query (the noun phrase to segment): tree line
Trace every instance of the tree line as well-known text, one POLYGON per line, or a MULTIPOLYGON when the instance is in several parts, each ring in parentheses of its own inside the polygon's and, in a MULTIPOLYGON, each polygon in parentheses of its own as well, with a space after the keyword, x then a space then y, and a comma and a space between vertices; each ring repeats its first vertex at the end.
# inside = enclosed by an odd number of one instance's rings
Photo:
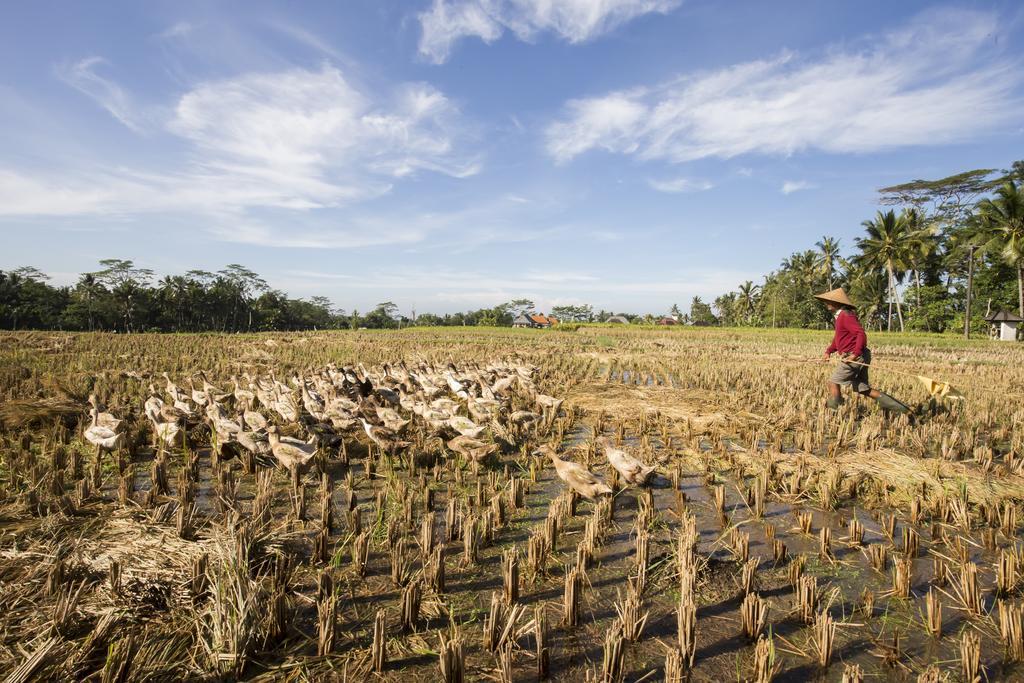
MULTIPOLYGON (((697 325, 823 327, 830 323, 825 311, 809 294, 843 285, 857 304, 863 321, 874 328, 939 332, 984 328, 983 315, 999 309, 1015 310, 1024 317, 1024 161, 1017 161, 1010 170, 976 169, 937 180, 918 180, 879 189, 883 210, 863 222, 864 234, 854 240, 853 250, 845 254, 840 240, 826 236, 809 249, 791 254, 759 284, 749 281, 709 303, 695 296, 686 314, 675 304, 667 314, 679 321, 697 325)), ((392 301, 382 302, 366 313, 338 309, 326 296, 298 300, 270 287, 260 275, 240 264, 230 264, 218 271, 193 270, 155 280, 154 272, 123 259, 104 259, 96 271, 82 274, 74 286, 53 286, 44 272, 28 266, 0 272, 0 328, 136 332, 241 332, 421 326, 509 326, 517 316, 535 311, 534 301, 520 298, 488 308, 450 314, 403 314, 392 301)), ((596 310, 589 304, 555 306, 550 313, 563 323, 603 321, 615 314, 634 322, 653 324, 659 316, 596 310)))
POLYGON ((843 286, 857 305, 863 322, 877 329, 939 332, 985 330, 985 315, 1003 309, 1024 315, 1024 161, 1017 161, 1010 170, 976 169, 937 180, 918 180, 879 189, 882 210, 863 222, 864 234, 854 240, 853 249, 845 254, 840 240, 825 236, 811 248, 791 254, 759 284, 749 281, 713 300, 710 313, 706 304, 695 298, 690 311, 699 306, 705 321, 713 324, 794 327, 819 327, 831 322, 822 308, 808 294, 843 286))

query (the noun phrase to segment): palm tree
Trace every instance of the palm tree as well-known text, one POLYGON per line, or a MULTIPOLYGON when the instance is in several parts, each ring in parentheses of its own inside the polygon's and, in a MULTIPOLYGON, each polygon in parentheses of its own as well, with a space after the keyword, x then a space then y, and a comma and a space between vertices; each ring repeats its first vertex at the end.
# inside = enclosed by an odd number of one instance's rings
POLYGON ((101 297, 104 292, 102 284, 98 281, 93 273, 85 273, 81 275, 76 287, 76 294, 80 296, 85 305, 89 331, 94 330, 94 319, 95 303, 97 299, 101 297))
POLYGON ((821 265, 825 272, 827 281, 828 290, 834 289, 833 276, 835 271, 834 264, 839 254, 840 240, 832 237, 825 236, 815 244, 820 253, 821 265))
POLYGON ((914 208, 909 208, 902 213, 906 221, 908 234, 906 243, 908 259, 915 280, 916 300, 917 307, 921 305, 920 293, 921 287, 921 266, 931 256, 935 253, 938 245, 935 227, 925 225, 918 210, 914 208))
POLYGON ((864 265, 885 270, 888 276, 889 306, 887 329, 891 331, 892 324, 891 317, 892 302, 895 300, 900 331, 905 331, 901 304, 896 286, 897 280, 901 279, 905 271, 909 247, 909 234, 905 212, 897 216, 892 209, 885 213, 878 212, 876 218, 862 223, 868 234, 867 238, 859 238, 855 241, 861 252, 860 259, 864 265))
POLYGON ((745 318, 748 324, 751 320, 754 312, 757 299, 757 295, 760 289, 759 285, 754 285, 753 282, 748 280, 739 286, 739 301, 743 306, 745 310, 745 318))
POLYGON ((866 266, 860 263, 843 260, 844 264, 850 296, 858 305, 858 313, 867 326, 872 320, 879 320, 879 315, 889 294, 886 276, 883 270, 866 266))
POLYGON ((790 271, 795 279, 805 288, 811 288, 815 287, 818 281, 818 277, 821 273, 819 266, 819 260, 817 254, 812 250, 808 250, 801 252, 797 252, 782 261, 782 267, 784 271, 790 271))
POLYGON ((994 198, 981 200, 978 205, 977 220, 980 228, 989 236, 989 240, 983 248, 998 251, 1003 261, 1017 270, 1019 315, 1024 316, 1024 185, 1020 186, 1010 180, 997 189, 994 198))

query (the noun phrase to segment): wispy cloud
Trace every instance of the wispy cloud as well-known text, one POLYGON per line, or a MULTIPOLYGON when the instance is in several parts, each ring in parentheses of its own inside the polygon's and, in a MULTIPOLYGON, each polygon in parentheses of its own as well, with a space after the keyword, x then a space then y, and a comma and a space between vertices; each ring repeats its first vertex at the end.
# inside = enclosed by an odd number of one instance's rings
POLYGON ((728 158, 747 153, 787 155, 811 148, 835 153, 866 152, 896 147, 958 141, 989 133, 1018 119, 1021 102, 1019 87, 1024 74, 1017 62, 999 55, 992 38, 1000 26, 996 14, 949 10, 924 13, 905 28, 879 36, 867 36, 857 45, 834 46, 815 56, 786 51, 772 58, 738 64, 709 72, 682 75, 666 83, 567 102, 563 116, 547 128, 546 151, 561 163, 596 148, 647 159, 681 162, 708 157, 728 158))
POLYGON ((344 62, 348 59, 324 39, 312 32, 300 26, 285 21, 275 21, 271 23, 271 27, 301 44, 311 49, 340 62, 344 62))
POLYGON ((705 191, 713 188, 714 186, 711 182, 704 180, 699 180, 683 177, 667 179, 649 179, 648 183, 650 187, 660 192, 669 193, 684 193, 705 191))
POLYGON ((466 37, 476 37, 489 44, 501 37, 505 30, 509 30, 521 40, 530 41, 543 32, 551 32, 572 43, 580 43, 608 32, 636 17, 653 12, 665 13, 679 6, 681 0, 561 0, 554 2, 547 0, 434 0, 432 7, 418 15, 422 29, 419 50, 424 57, 435 63, 442 63, 447 60, 455 43, 466 37))
MULTIPOLYGON (((317 71, 302 69, 266 74, 260 73, 200 85, 179 100, 169 128, 206 153, 205 164, 216 168, 229 166, 234 174, 241 169, 258 176, 264 168, 295 177, 302 183, 332 185, 343 197, 353 189, 358 193, 361 178, 368 175, 402 177, 425 169, 462 178, 479 171, 479 162, 474 156, 462 156, 455 150, 458 110, 440 91, 424 83, 405 83, 383 97, 356 89, 335 67, 325 66, 317 71)), ((331 204, 332 198, 311 198, 331 204)))
POLYGON ((786 195, 799 191, 813 188, 817 186, 808 181, 800 180, 786 180, 781 187, 781 192, 786 195))
POLYGON ((128 128, 138 132, 142 127, 136 107, 127 93, 115 82, 97 73, 97 68, 108 64, 102 57, 92 56, 65 67, 58 69, 58 76, 65 82, 92 99, 128 128))
POLYGON ((158 37, 167 40, 183 38, 189 35, 195 30, 195 26, 191 23, 186 21, 180 21, 175 23, 163 31, 158 34, 158 37))
MULTIPOLYGON (((199 83, 178 99, 164 128, 183 141, 190 161, 175 171, 103 166, 39 174, 0 166, 0 215, 105 215, 165 212, 176 213, 241 214, 254 209, 311 210, 344 206, 387 193, 399 179, 427 171, 462 178, 479 172, 481 160, 470 148, 459 111, 443 93, 426 84, 413 82, 373 91, 351 85, 337 68, 326 65, 317 70, 299 69, 268 73, 252 73, 229 79, 199 83)), ((136 128, 129 95, 115 83, 96 76, 93 69, 102 61, 91 57, 62 74, 65 81, 94 97, 124 124, 136 128)), ((273 241, 258 225, 238 220, 243 227, 228 230, 238 242, 261 244, 273 241)), ((355 236, 329 231, 329 239, 341 244, 361 243, 355 236)), ((287 241, 293 244, 319 244, 317 239, 292 232, 287 241)))

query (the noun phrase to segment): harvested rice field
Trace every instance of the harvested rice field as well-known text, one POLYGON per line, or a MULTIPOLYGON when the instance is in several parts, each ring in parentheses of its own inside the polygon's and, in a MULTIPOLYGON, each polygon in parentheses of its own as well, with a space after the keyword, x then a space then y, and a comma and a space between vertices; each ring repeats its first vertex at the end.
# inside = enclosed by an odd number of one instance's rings
POLYGON ((1019 519, 1024 498, 1024 352, 1019 345, 908 335, 873 335, 873 382, 913 407, 912 415, 885 415, 874 402, 851 397, 834 413, 823 404, 831 365, 818 361, 831 333, 763 330, 584 328, 569 331, 450 329, 245 335, 137 335, 6 333, 0 342, 0 666, 6 681, 280 680, 503 681, 972 681, 1024 679, 1024 550, 1019 519), (931 396, 916 374, 949 383, 965 400, 931 396))

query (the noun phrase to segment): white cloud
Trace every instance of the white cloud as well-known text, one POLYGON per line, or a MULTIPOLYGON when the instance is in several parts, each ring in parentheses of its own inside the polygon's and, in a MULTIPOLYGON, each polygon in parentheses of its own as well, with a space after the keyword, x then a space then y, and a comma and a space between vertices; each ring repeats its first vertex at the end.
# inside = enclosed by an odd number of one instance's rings
POLYGON ((788 180, 783 183, 781 188, 781 192, 786 195, 803 190, 811 189, 817 186, 809 182, 801 180, 797 181, 788 180))
POLYGON ((435 63, 442 63, 447 60, 455 43, 465 37, 478 37, 487 44, 497 40, 507 28, 522 40, 533 40, 538 33, 551 32, 572 43, 580 43, 608 32, 638 16, 654 12, 665 13, 679 6, 680 0, 530 0, 434 0, 431 8, 418 15, 422 31, 419 49, 421 54, 435 63))
POLYGON ((708 157, 729 158, 748 153, 788 155, 810 148, 839 153, 864 152, 911 145, 925 145, 965 140, 1017 121, 1021 100, 1017 90, 1023 77, 1019 65, 994 53, 992 36, 999 30, 995 14, 964 11, 941 11, 921 15, 905 29, 878 36, 866 36, 859 46, 833 46, 814 57, 788 52, 766 59, 738 64, 708 72, 684 75, 662 84, 567 102, 564 115, 546 129, 546 150, 556 161, 565 162, 588 150, 599 149, 651 159, 681 162, 708 157))
POLYGON ((290 182, 296 196, 321 206, 339 203, 377 189, 378 182, 364 182, 367 176, 403 177, 422 169, 463 177, 476 173, 480 165, 473 157, 460 157, 455 151, 457 110, 444 95, 427 84, 411 83, 400 86, 383 102, 349 84, 338 69, 325 66, 317 72, 299 69, 269 74, 251 74, 234 79, 201 85, 181 98, 169 129, 192 142, 204 153, 203 164, 218 171, 226 167, 235 175, 262 177, 267 169, 274 174, 273 182, 290 182))
POLYGON ((632 153, 638 149, 637 131, 649 115, 647 107, 629 94, 612 94, 601 98, 570 101, 567 106, 569 115, 566 120, 552 125, 547 131, 547 145, 549 153, 559 161, 566 161, 591 148, 599 147, 609 151, 632 153))
POLYGON ((684 177, 668 179, 649 179, 648 184, 654 189, 660 192, 669 193, 684 193, 704 191, 711 189, 715 186, 710 182, 705 180, 696 180, 684 177))
POLYGON ((124 125, 134 131, 140 131, 142 127, 136 108, 128 94, 116 83, 96 73, 96 68, 106 64, 105 60, 96 55, 82 60, 65 68, 58 69, 58 75, 64 82, 91 98, 124 125))
POLYGON ((419 47, 420 53, 435 63, 442 63, 447 60, 454 43, 464 37, 478 37, 486 43, 490 43, 498 39, 503 31, 501 24, 492 18, 480 3, 468 2, 457 4, 450 3, 445 0, 435 0, 431 9, 419 14, 422 31, 419 47))
MULTIPOLYGON (((0 215, 103 215, 153 213, 243 214, 253 209, 284 209, 300 211, 342 206, 387 193, 398 179, 426 170, 460 178, 475 174, 481 166, 475 153, 462 153, 467 138, 457 108, 440 92, 424 83, 407 83, 378 93, 351 85, 337 69, 326 65, 318 70, 295 69, 271 73, 253 73, 226 80, 201 83, 180 97, 165 128, 184 142, 189 162, 176 170, 153 172, 142 169, 103 166, 45 174, 0 166, 0 215)), ((107 108, 128 124, 126 94, 109 81, 101 93, 115 103, 107 108)), ((250 224, 235 241, 266 244, 272 238, 250 224)), ((87 78, 98 61, 90 58, 69 72, 79 82, 98 83, 87 78)), ((285 241, 292 244, 313 243, 313 239, 293 234, 285 241)), ((340 245, 360 241, 352 236, 332 233, 340 245)))

